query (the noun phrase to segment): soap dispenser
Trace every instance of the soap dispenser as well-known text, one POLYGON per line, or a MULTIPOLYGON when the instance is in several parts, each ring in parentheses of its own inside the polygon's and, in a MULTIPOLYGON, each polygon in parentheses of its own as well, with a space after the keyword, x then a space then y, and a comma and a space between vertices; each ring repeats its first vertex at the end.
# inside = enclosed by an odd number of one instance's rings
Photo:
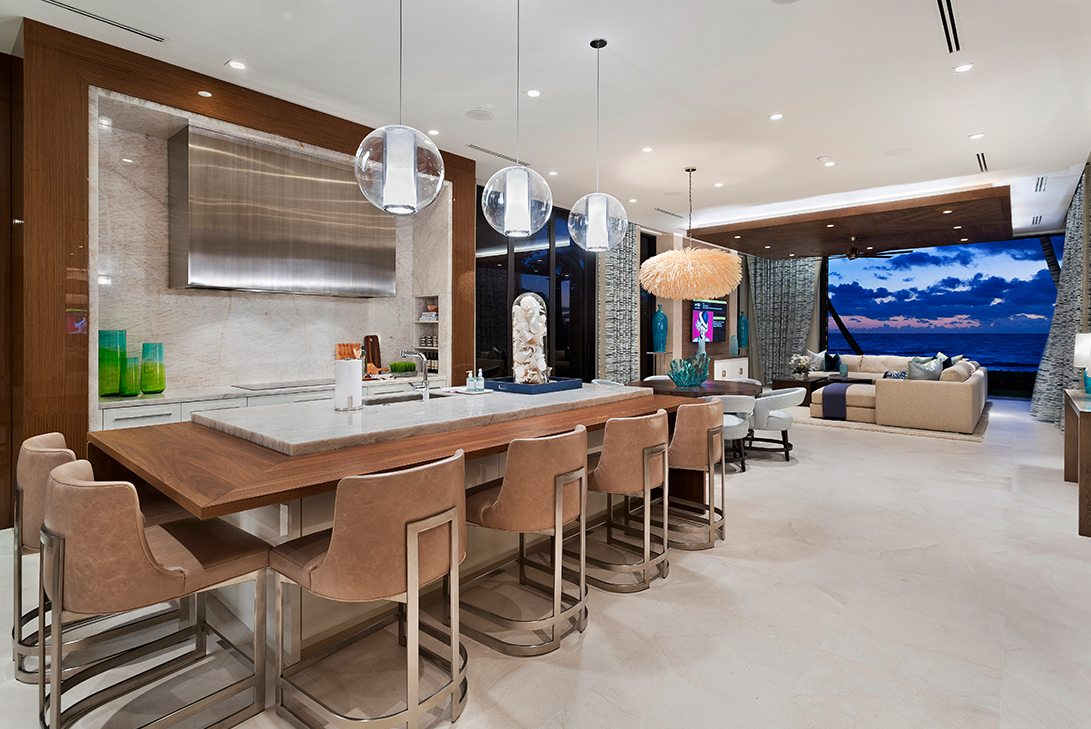
POLYGON ((480 392, 484 392, 486 388, 485 387, 485 380, 483 376, 482 370, 479 367, 476 380, 477 390, 480 392))
POLYGON ((473 370, 466 371, 466 384, 465 388, 467 392, 472 392, 476 391, 476 381, 473 375, 473 370))

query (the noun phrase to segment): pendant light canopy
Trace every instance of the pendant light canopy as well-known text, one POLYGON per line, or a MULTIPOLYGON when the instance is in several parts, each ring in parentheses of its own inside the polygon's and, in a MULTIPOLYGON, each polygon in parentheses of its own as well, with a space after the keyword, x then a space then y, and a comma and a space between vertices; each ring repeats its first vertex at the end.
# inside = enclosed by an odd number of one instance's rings
POLYGON ((519 161, 520 81, 520 27, 521 3, 517 0, 516 25, 516 104, 515 165, 505 167, 493 175, 484 186, 481 202, 483 214, 490 225, 505 236, 524 239, 534 234, 548 222, 553 206, 551 190, 543 177, 532 169, 519 161))
POLYGON ((600 140, 600 102, 601 98, 600 59, 601 49, 607 45, 606 39, 596 39, 591 41, 590 46, 596 50, 596 192, 584 196, 577 201, 570 211, 568 223, 570 237, 580 247, 590 252, 604 252, 621 241, 628 232, 629 223, 625 209, 619 200, 599 190, 600 140))
POLYGON ((402 0, 399 0, 399 59, 398 78, 399 100, 399 124, 380 127, 363 139, 356 153, 354 169, 359 186, 366 199, 379 209, 397 215, 412 215, 428 207, 438 196, 443 184, 445 171, 440 151, 428 136, 416 129, 402 124, 402 66, 403 22, 402 0))

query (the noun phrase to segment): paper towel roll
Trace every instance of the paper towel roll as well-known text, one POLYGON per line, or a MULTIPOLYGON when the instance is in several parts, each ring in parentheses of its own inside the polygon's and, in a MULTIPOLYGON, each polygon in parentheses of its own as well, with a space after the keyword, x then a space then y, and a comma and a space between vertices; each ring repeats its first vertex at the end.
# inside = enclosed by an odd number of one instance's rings
POLYGON ((358 359, 335 360, 335 396, 334 400, 335 410, 341 411, 358 409, 362 407, 362 360, 358 359))

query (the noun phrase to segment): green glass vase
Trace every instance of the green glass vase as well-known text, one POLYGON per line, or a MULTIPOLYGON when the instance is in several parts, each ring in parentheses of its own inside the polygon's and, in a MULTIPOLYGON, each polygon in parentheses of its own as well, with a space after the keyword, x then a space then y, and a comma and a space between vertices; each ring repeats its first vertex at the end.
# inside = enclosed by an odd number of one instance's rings
POLYGON ((165 389, 165 372, 163 343, 143 343, 142 348, 140 386, 141 392, 145 394, 155 394, 162 393, 165 389))
POLYGON ((122 372, 126 355, 126 330, 99 330, 98 369, 98 396, 118 395, 120 391, 122 372))
POLYGON ((139 357, 124 357, 119 394, 125 397, 131 397, 141 395, 141 366, 139 357))

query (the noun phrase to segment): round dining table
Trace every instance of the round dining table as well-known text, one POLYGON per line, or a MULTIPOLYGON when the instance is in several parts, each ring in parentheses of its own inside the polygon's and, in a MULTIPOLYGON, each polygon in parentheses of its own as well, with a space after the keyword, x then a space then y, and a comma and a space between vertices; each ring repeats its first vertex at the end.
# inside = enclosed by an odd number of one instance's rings
POLYGON ((701 397, 725 395, 743 395, 756 396, 762 394, 762 386, 753 383, 744 381, 731 381, 707 380, 699 385, 687 387, 679 387, 672 381, 668 379, 662 380, 651 380, 637 381, 626 383, 630 386, 650 388, 657 394, 697 398, 701 397))

